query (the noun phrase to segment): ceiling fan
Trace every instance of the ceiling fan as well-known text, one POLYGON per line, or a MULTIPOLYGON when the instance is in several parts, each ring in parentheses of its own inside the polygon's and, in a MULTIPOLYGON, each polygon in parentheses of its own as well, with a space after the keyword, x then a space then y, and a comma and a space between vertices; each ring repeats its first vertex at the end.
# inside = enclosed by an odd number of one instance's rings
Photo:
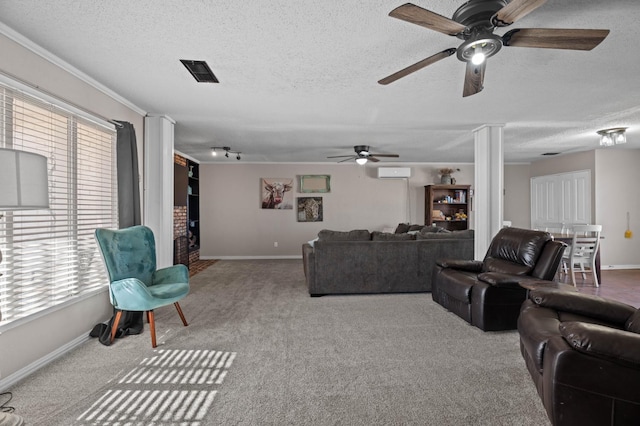
POLYGON ((530 28, 514 29, 500 36, 492 32, 497 28, 509 26, 544 4, 548 0, 469 0, 457 9, 451 19, 409 3, 400 6, 390 12, 390 16, 465 40, 458 48, 450 48, 422 60, 382 79, 377 82, 386 85, 456 53, 459 60, 467 63, 463 92, 463 98, 482 91, 487 58, 493 56, 504 46, 578 50, 591 50, 606 38, 610 30, 596 29, 574 29, 530 28))
POLYGON ((386 157, 397 158, 400 156, 397 154, 374 154, 369 152, 370 148, 369 146, 362 145, 354 146, 355 155, 330 156, 326 158, 341 158, 348 157, 343 160, 339 161, 339 163, 349 161, 353 159, 359 164, 363 165, 367 163, 367 161, 377 162, 380 161, 378 157, 386 157))

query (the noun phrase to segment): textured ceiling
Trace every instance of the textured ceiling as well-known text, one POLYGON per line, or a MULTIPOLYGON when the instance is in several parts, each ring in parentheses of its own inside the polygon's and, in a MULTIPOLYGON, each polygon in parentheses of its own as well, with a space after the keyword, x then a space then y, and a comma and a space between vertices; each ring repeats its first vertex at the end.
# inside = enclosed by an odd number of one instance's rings
MULTIPOLYGON (((137 0, 88 1, 84 0, 1 0, 0 21, 149 113, 166 114, 176 121, 175 149, 201 161, 211 162, 210 146, 227 146, 242 153, 242 161, 295 162, 335 161, 325 157, 353 153, 353 145, 370 145, 373 152, 400 154, 399 159, 383 159, 387 162, 473 162, 473 129, 485 124, 504 124, 505 162, 536 161, 544 152, 577 152, 598 147, 597 129, 629 126, 628 144, 608 149, 640 149, 640 56, 629 49, 637 44, 636 26, 640 16, 640 3, 636 0, 551 0, 509 28, 496 30, 500 35, 513 28, 602 28, 612 30, 604 42, 590 52, 506 47, 488 61, 483 92, 464 99, 462 93, 465 65, 453 56, 384 87, 377 80, 440 51, 460 45, 461 40, 387 16, 404 1, 363 1, 137 0), (206 60, 221 84, 196 83, 179 59, 206 60)), ((463 1, 419 0, 416 5, 449 17, 463 1)))

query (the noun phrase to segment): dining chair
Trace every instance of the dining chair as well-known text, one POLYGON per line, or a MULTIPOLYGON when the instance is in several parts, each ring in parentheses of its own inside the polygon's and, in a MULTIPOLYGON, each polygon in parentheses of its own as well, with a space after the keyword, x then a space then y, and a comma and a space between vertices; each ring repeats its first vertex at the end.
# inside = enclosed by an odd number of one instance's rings
POLYGON ((110 342, 114 340, 123 311, 141 311, 147 313, 153 349, 157 346, 155 328, 154 309, 173 304, 176 308, 184 326, 188 325, 178 302, 189 293, 189 275, 188 268, 182 264, 157 269, 155 239, 152 230, 146 226, 138 225, 118 230, 100 228, 96 229, 95 234, 109 277, 109 294, 111 303, 116 311, 111 331, 110 342))
POLYGON ((563 259, 568 266, 572 284, 576 286, 575 274, 578 272, 582 273, 583 280, 586 279, 586 271, 585 267, 589 268, 589 272, 593 275, 593 280, 596 287, 600 287, 596 271, 596 255, 599 248, 602 225, 573 225, 573 236, 570 248, 566 250, 563 259))
MULTIPOLYGON (((565 275, 569 273, 569 258, 572 246, 570 241, 565 243, 567 243, 561 264, 561 267, 559 272, 565 275)), ((569 235, 573 235, 575 226, 579 226, 588 225, 588 223, 571 223, 569 224, 563 223, 561 234, 569 236, 569 235)))

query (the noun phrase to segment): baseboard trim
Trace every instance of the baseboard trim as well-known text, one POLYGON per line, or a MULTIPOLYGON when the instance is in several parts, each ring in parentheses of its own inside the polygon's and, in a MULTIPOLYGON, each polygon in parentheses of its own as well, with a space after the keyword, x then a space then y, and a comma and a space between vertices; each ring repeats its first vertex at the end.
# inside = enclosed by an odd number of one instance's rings
POLYGON ((66 354, 85 342, 89 339, 89 332, 87 332, 45 356, 10 375, 0 380, 0 392, 4 392, 14 386, 18 382, 32 374, 41 368, 54 361, 58 358, 66 354))
POLYGON ((619 270, 636 269, 640 269, 640 265, 601 265, 601 270, 619 270))
POLYGON ((202 256, 201 254, 200 259, 205 260, 267 260, 290 259, 302 259, 302 255, 293 255, 271 256, 202 256))

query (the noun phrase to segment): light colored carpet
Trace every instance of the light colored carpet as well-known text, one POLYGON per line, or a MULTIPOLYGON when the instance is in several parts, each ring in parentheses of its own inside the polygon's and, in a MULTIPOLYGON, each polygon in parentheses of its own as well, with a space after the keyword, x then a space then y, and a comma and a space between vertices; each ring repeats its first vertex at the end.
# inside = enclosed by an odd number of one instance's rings
POLYGON ((12 403, 30 425, 147 425, 152 424, 223 425, 549 425, 546 415, 519 352, 517 331, 484 333, 432 302, 430 294, 365 295, 308 297, 300 260, 259 260, 251 261, 220 261, 192 278, 192 292, 181 304, 190 326, 183 327, 173 306, 156 311, 159 348, 151 349, 148 327, 140 336, 126 336, 107 348, 93 339, 14 387, 12 403))

